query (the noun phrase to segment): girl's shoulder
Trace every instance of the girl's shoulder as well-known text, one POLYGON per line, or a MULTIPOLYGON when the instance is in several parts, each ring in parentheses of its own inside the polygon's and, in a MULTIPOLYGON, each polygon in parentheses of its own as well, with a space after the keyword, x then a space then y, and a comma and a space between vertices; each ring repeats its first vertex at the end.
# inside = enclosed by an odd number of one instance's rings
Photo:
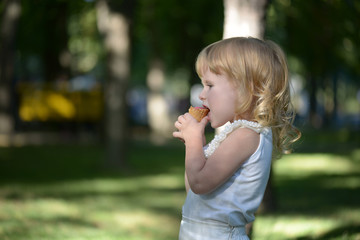
POLYGON ((267 128, 262 126, 260 123, 243 119, 240 119, 235 121, 230 125, 233 125, 229 128, 243 128, 250 129, 256 132, 257 133, 266 133, 268 132, 267 128))
POLYGON ((259 123, 241 119, 233 122, 224 126, 222 131, 214 137, 214 138, 208 145, 205 150, 205 155, 207 158, 220 146, 222 142, 233 143, 228 145, 231 147, 233 145, 241 147, 244 146, 250 147, 255 146, 256 148, 259 143, 260 134, 267 134, 270 129, 262 127, 259 123))
POLYGON ((261 142, 261 134, 249 128, 239 126, 235 128, 231 128, 231 131, 227 131, 223 130, 221 133, 217 135, 204 151, 206 159, 207 157, 206 163, 203 168, 204 174, 202 177, 207 180, 206 184, 211 189, 215 189, 229 179, 241 166, 248 159, 256 152, 261 142))
POLYGON ((255 152, 259 144, 260 140, 260 136, 259 132, 253 130, 253 129, 245 127, 241 127, 236 129, 231 133, 229 134, 228 139, 229 142, 234 143, 231 145, 233 145, 240 150, 246 152, 248 152, 248 156, 255 152))

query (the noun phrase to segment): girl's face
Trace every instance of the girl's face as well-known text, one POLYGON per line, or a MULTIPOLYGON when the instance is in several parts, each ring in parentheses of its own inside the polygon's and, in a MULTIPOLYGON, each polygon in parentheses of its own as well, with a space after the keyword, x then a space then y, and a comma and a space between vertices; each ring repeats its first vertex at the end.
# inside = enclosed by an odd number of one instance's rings
POLYGON ((208 68, 202 78, 203 89, 199 96, 200 100, 202 100, 205 107, 211 109, 208 115, 210 119, 211 125, 214 129, 220 127, 229 121, 233 121, 235 118, 235 106, 237 95, 235 89, 230 82, 228 78, 224 75, 218 75, 214 73, 213 74, 208 68))

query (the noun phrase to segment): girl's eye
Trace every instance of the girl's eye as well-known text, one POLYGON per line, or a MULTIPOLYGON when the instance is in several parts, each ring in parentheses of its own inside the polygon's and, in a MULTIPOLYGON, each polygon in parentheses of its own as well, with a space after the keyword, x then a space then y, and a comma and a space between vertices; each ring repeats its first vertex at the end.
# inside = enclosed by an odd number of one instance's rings
POLYGON ((207 81, 206 80, 203 84, 204 87, 209 87, 209 88, 213 87, 213 84, 207 81))

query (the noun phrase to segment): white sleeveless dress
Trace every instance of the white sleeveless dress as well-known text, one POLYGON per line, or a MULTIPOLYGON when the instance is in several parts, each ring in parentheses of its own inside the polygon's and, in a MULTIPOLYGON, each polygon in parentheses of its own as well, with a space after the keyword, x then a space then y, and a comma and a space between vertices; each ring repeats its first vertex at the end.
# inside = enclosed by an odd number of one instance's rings
POLYGON ((193 193, 190 189, 182 209, 182 218, 179 235, 179 240, 249 240, 245 230, 245 225, 255 220, 254 214, 258 208, 262 200, 270 172, 272 153, 272 133, 270 128, 264 128, 259 123, 242 120, 237 120, 226 126, 224 130, 211 141, 210 144, 204 147, 204 152, 207 159, 210 156, 227 136, 231 132, 240 127, 250 128, 260 134, 260 141, 257 149, 228 180, 228 181, 210 193, 201 195, 193 193))

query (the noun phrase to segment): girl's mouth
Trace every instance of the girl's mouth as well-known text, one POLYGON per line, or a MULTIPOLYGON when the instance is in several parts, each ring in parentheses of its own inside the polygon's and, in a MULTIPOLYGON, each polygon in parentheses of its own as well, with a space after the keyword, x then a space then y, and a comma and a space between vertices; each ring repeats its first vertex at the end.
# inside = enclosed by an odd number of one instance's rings
POLYGON ((203 105, 203 108, 208 109, 210 112, 210 110, 207 106, 203 105))
POLYGON ((209 107, 208 107, 205 105, 203 105, 203 108, 208 109, 209 111, 207 115, 209 118, 210 121, 211 111, 210 111, 209 107))

